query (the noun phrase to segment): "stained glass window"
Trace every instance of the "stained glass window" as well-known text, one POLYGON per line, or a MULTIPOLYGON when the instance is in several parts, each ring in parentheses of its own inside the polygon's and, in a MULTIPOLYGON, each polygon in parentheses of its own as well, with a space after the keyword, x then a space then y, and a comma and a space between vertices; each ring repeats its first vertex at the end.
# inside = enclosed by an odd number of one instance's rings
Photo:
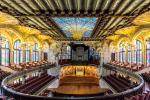
POLYGON ((58 17, 54 17, 53 19, 55 22, 65 34, 67 37, 72 37, 75 32, 79 32, 84 35, 82 36, 85 37, 90 37, 93 30, 96 24, 97 20, 97 18, 95 17, 91 18, 87 17, 81 18, 75 17, 77 18, 69 17, 65 17, 67 18, 62 17, 56 18, 58 17))
POLYGON ((14 62, 15 64, 19 64, 19 63, 23 62, 23 52, 20 47, 21 45, 21 41, 20 40, 16 40, 14 44, 14 62))
POLYGON ((30 50, 29 46, 26 46, 25 51, 25 62, 29 62, 30 60, 30 50))
POLYGON ((0 58, 1 64, 2 65, 6 66, 9 65, 9 60, 10 58, 9 53, 10 55, 9 50, 10 52, 9 47, 9 42, 7 40, 6 43, 1 45, 0 49, 1 53, 0 56, 1 54, 1 60, 0 58))
POLYGON ((142 64, 142 44, 138 39, 136 42, 136 47, 137 51, 136 56, 136 60, 138 64, 142 64))
POLYGON ((38 61, 39 57, 38 49, 38 45, 39 44, 35 43, 32 48, 32 61, 38 61))
POLYGON ((120 43, 120 47, 119 58, 119 62, 125 62, 125 48, 122 43, 121 45, 120 43))
POLYGON ((147 66, 150 66, 150 40, 147 40, 146 43, 146 58, 147 66))
POLYGON ((133 63, 136 63, 136 58, 137 60, 136 55, 137 51, 135 50, 133 50, 132 57, 133 63))
POLYGON ((132 62, 131 61, 131 47, 132 46, 128 45, 128 55, 127 53, 128 57, 128 63, 132 62))

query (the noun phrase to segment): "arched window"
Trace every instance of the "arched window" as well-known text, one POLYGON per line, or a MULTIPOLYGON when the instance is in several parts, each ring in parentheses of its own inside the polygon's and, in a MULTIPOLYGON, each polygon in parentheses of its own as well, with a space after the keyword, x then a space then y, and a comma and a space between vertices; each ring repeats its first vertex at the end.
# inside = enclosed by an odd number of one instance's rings
POLYGON ((16 40, 14 44, 14 62, 15 64, 19 64, 19 63, 23 62, 23 52, 20 47, 21 45, 21 41, 20 40, 16 40))
POLYGON ((136 61, 138 64, 142 64, 142 44, 138 39, 136 42, 136 51, 137 49, 136 57, 136 61))
POLYGON ((136 49, 134 49, 132 55, 132 62, 135 63, 136 63, 136 53, 137 53, 136 49))
POLYGON ((32 61, 38 61, 39 56, 38 58, 39 55, 38 52, 38 44, 36 42, 33 46, 32 51, 32 61))
POLYGON ((9 42, 7 40, 5 43, 0 46, 0 61, 1 65, 7 66, 8 64, 9 66, 10 58, 10 54, 9 56, 10 52, 9 47, 9 42))
POLYGON ((124 44, 120 44, 119 49, 120 47, 119 58, 120 63, 121 62, 125 62, 125 49, 123 45, 124 44))
POLYGON ((150 66, 150 40, 149 38, 146 42, 146 60, 147 66, 150 66))
POLYGON ((131 61, 131 47, 132 46, 128 45, 128 55, 127 53, 128 57, 128 63, 132 62, 131 61))
POLYGON ((30 60, 30 50, 29 46, 26 45, 25 52, 25 62, 29 62, 30 60))

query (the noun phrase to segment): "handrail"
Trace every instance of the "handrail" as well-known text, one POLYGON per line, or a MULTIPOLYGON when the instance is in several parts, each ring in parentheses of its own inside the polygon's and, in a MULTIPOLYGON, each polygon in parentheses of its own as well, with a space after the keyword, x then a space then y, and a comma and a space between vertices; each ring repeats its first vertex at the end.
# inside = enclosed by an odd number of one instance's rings
MULTIPOLYGON (((84 97, 72 97, 74 98, 70 97, 50 97, 40 96, 30 95, 18 92, 15 91, 7 87, 7 82, 13 77, 17 75, 15 74, 19 75, 23 74, 24 72, 25 74, 25 71, 19 72, 19 74, 18 73, 14 74, 11 75, 5 78, 2 82, 2 86, 5 92, 10 94, 13 95, 14 98, 17 99, 25 100, 30 99, 35 100, 39 99, 37 100, 47 100, 54 99, 58 100, 75 99, 81 100, 90 99, 95 99, 108 100, 116 98, 120 100, 121 99, 126 96, 128 96, 132 94, 134 94, 140 90, 141 90, 144 84, 144 82, 143 78, 139 75, 126 70, 125 72, 129 74, 131 76, 137 79, 138 81, 139 79, 140 84, 136 87, 132 88, 134 89, 129 89, 125 91, 118 93, 112 94, 101 96, 84 97)), ((124 71, 123 69, 117 68, 114 66, 108 64, 104 64, 104 68, 111 70, 124 71)))

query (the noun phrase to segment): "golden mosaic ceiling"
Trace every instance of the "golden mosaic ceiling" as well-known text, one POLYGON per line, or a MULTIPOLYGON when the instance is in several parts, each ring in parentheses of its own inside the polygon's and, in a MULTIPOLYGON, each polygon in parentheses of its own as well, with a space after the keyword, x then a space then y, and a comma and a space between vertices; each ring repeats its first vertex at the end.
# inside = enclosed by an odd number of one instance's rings
MULTIPOLYGON (((4 24, 8 24, 15 25, 14 28, 20 32, 24 34, 37 35, 42 34, 50 37, 56 40, 61 41, 74 41, 74 39, 66 36, 62 29, 57 25, 53 19, 55 17, 71 17, 75 18, 80 17, 84 18, 87 17, 92 17, 90 18, 96 17, 97 19, 96 25, 91 33, 90 37, 83 38, 79 41, 99 41, 107 39, 114 40, 121 35, 129 35, 133 33, 137 30, 138 26, 145 25, 150 24, 150 0, 0 0, 0 10, 3 12, 0 12, 0 25, 4 24), (137 26, 133 26, 133 25, 137 25, 137 26)), ((62 24, 64 23, 63 21, 62 24)))
POLYGON ((38 35, 42 33, 38 30, 33 28, 32 28, 24 26, 17 25, 16 27, 15 25, 15 29, 16 29, 25 35, 38 35))
POLYGON ((19 24, 19 21, 17 19, 10 15, 6 13, 0 12, 0 24, 9 24, 14 25, 19 24))
POLYGON ((133 35, 139 27, 140 26, 129 26, 131 27, 126 27, 118 30, 114 33, 117 34, 121 34, 129 36, 129 37, 133 35))
POLYGON ((147 12, 146 12, 140 15, 136 18, 135 19, 133 22, 134 24, 139 25, 145 25, 150 24, 150 11, 149 11, 147 12))

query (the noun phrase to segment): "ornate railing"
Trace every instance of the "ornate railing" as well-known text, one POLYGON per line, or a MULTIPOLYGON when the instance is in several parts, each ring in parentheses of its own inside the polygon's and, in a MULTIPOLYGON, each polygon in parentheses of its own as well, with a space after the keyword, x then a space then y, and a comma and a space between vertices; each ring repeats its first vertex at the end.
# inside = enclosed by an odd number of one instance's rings
MULTIPOLYGON (((125 91, 118 93, 111 94, 102 96, 82 97, 46 97, 42 96, 30 95, 18 92, 15 91, 7 87, 7 82, 20 75, 21 75, 37 70, 41 69, 34 69, 26 71, 19 72, 15 74, 13 74, 5 78, 2 82, 2 86, 4 93, 16 99, 14 100, 48 100, 53 99, 60 100, 65 99, 63 100, 70 99, 78 99, 82 100, 87 99, 92 99, 109 100, 124 100, 124 97, 128 97, 132 95, 138 94, 141 90, 144 84, 144 80, 143 79, 140 75, 133 73, 133 72, 118 68, 114 66, 108 64, 104 64, 103 67, 105 69, 109 70, 118 71, 129 75, 129 76, 134 78, 139 81, 139 85, 138 86, 131 89, 129 89, 125 91)), ((44 67, 40 68, 43 69, 41 68, 47 68, 56 67, 53 65, 49 66, 44 67)))

